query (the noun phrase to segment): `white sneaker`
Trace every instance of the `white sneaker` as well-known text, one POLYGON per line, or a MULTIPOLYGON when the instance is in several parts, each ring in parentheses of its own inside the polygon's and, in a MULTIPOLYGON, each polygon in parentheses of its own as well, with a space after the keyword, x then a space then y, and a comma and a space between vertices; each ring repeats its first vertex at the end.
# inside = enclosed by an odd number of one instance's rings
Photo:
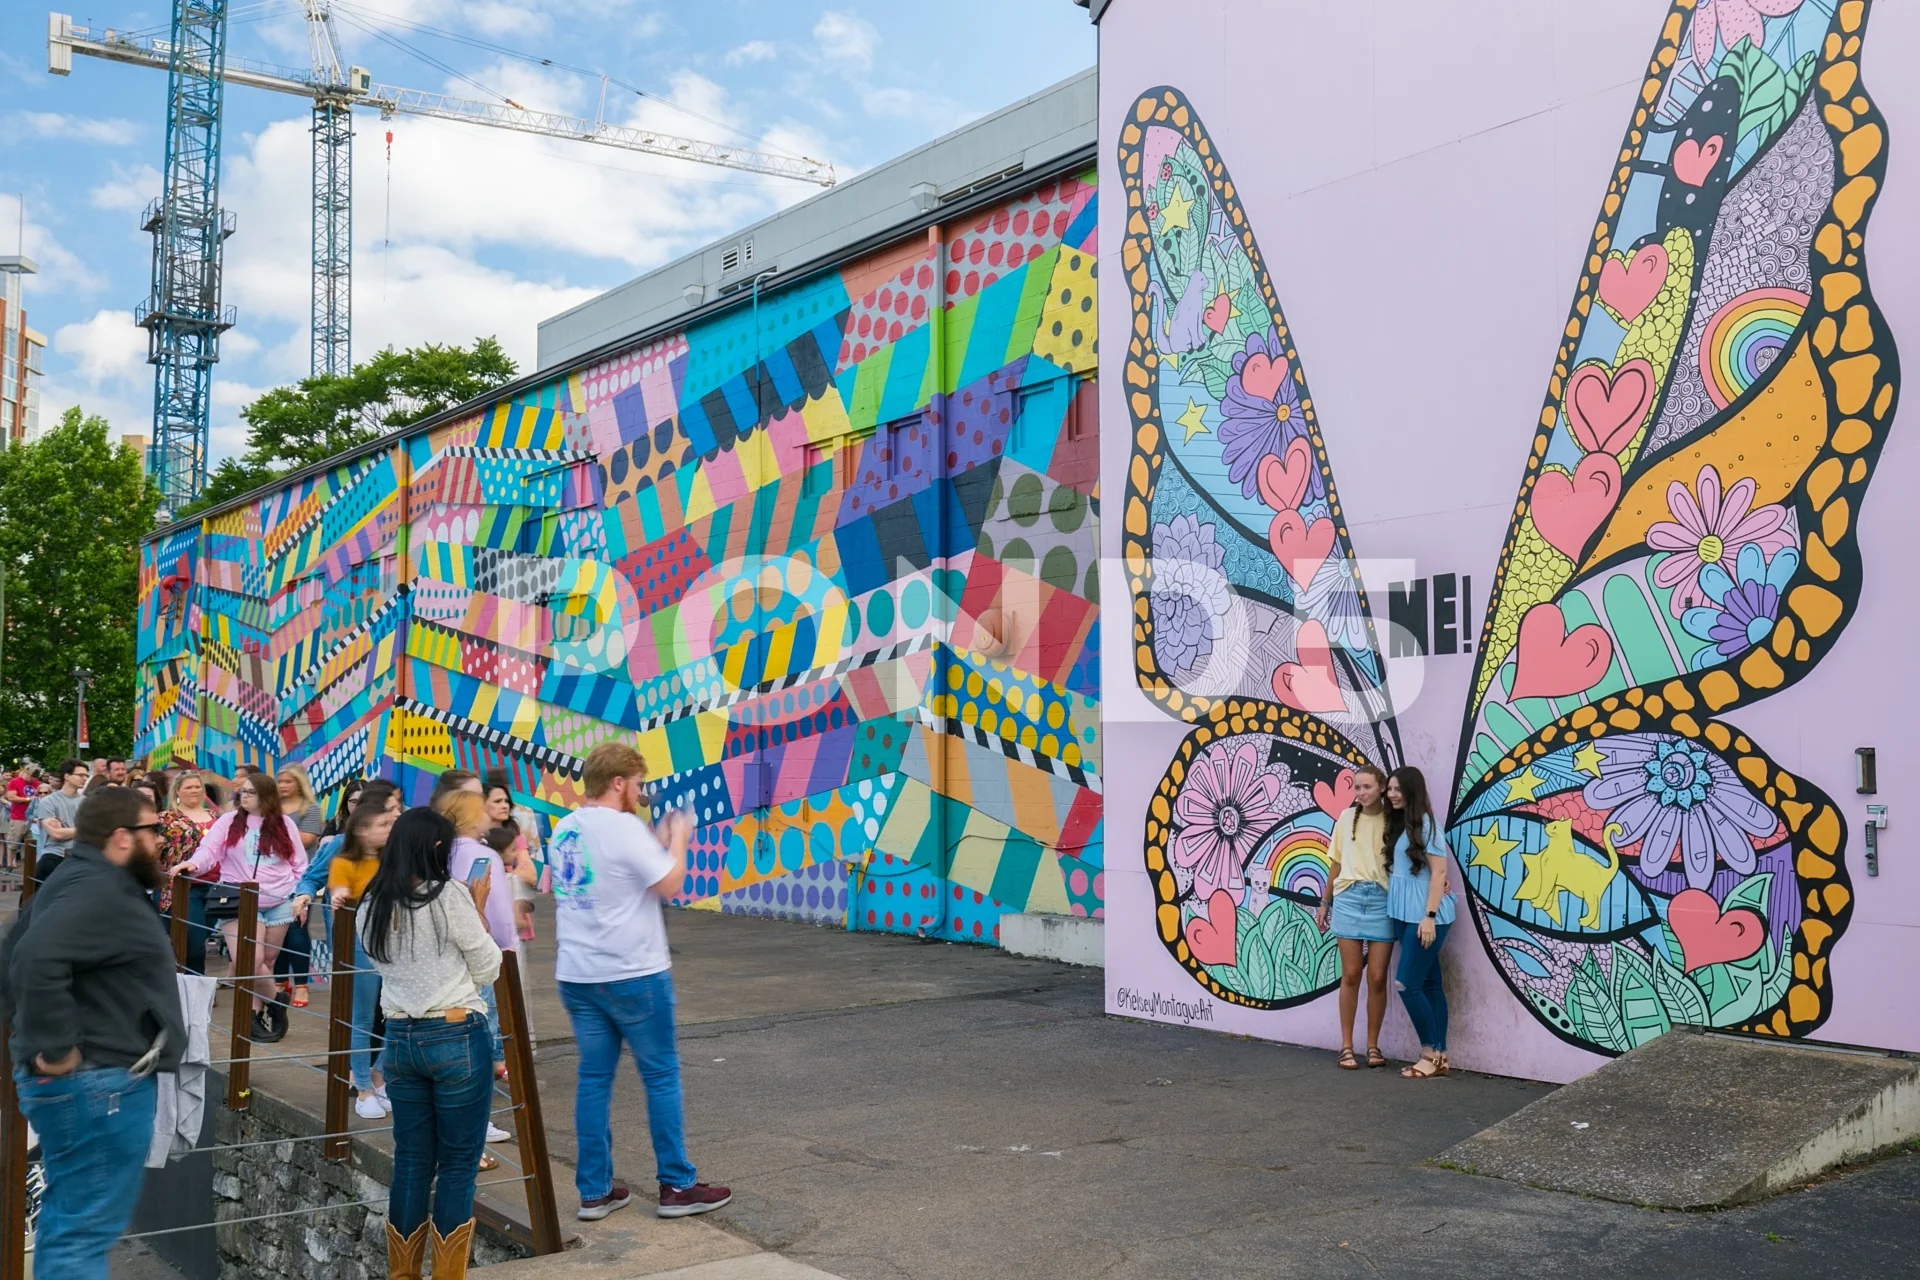
POLYGON ((373 1094, 378 1100, 384 1114, 390 1115, 392 1111, 392 1106, 385 1083, 374 1086, 373 1094))
POLYGON ((512 1139, 513 1135, 489 1122, 486 1137, 488 1143, 504 1142, 512 1139))
POLYGON ((375 1094, 360 1094, 356 1099, 354 1106, 355 1114, 362 1118, 376 1120, 384 1118, 389 1111, 375 1094))

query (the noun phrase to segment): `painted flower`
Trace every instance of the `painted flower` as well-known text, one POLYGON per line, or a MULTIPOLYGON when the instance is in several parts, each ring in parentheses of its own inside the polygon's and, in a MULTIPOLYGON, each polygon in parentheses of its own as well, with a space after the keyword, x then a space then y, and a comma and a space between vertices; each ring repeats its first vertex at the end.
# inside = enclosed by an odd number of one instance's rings
POLYGON ((1215 641, 1230 606, 1228 585, 1224 573, 1225 550, 1216 542, 1214 526, 1186 513, 1155 527, 1153 541, 1153 580, 1149 600, 1155 636, 1154 654, 1177 682, 1205 665, 1213 654, 1215 641))
POLYGON ((1735 567, 1737 578, 1728 576, 1723 563, 1708 565, 1700 571, 1700 585, 1715 607, 1688 608, 1680 619, 1687 633, 1710 643, 1695 655, 1692 664, 1695 671, 1734 657, 1766 641, 1778 619, 1782 593, 1799 566, 1799 554, 1793 547, 1778 551, 1769 563, 1758 543, 1740 547, 1735 567))
POLYGON ((1671 553, 1654 568, 1653 584, 1673 591, 1669 605, 1675 618, 1683 617, 1686 610, 1704 604, 1708 598, 1701 583, 1702 570, 1735 556, 1744 545, 1755 544, 1769 557, 1796 544, 1796 533, 1789 527, 1786 507, 1776 504, 1752 507, 1756 484, 1750 477, 1740 480, 1723 494, 1717 469, 1708 464, 1699 472, 1694 493, 1677 480, 1668 487, 1669 510, 1675 520, 1654 523, 1648 530, 1647 543, 1653 550, 1671 553))
POLYGON ((1721 43, 1729 50, 1742 39, 1748 39, 1755 48, 1765 48, 1763 17, 1781 17, 1793 14, 1804 0, 1700 0, 1692 28, 1692 54, 1694 62, 1703 69, 1713 60, 1716 32, 1721 43))
POLYGON ((1159 172, 1160 181, 1164 182, 1172 179, 1174 170, 1170 158, 1162 161, 1159 172))
POLYGON ((1711 885, 1718 862, 1740 873, 1752 872, 1757 858, 1751 838, 1771 835, 1777 826, 1775 815, 1746 790, 1728 764, 1703 748, 1681 738, 1657 734, 1625 734, 1604 741, 1600 777, 1587 783, 1582 793, 1586 803, 1621 829, 1614 842, 1621 847, 1639 842, 1639 868, 1645 876, 1661 875, 1678 852, 1690 887, 1705 889, 1711 885))
POLYGON ((1192 765, 1175 806, 1175 815, 1183 826, 1170 851, 1177 866, 1194 871, 1196 896, 1205 901, 1219 890, 1226 890, 1237 902, 1243 899, 1246 885, 1243 868, 1258 843, 1283 815, 1279 806, 1280 776, 1264 767, 1255 744, 1243 740, 1236 745, 1223 743, 1210 748, 1192 765))
MULTIPOLYGON (((1275 326, 1263 333, 1249 334, 1243 351, 1234 354, 1222 410, 1224 416, 1218 432, 1231 482, 1238 485, 1244 497, 1253 498, 1258 492, 1259 463, 1267 456, 1280 456, 1291 441, 1308 434, 1298 386, 1275 326)), ((1320 481, 1317 472, 1310 478, 1307 501, 1319 495, 1320 481)))

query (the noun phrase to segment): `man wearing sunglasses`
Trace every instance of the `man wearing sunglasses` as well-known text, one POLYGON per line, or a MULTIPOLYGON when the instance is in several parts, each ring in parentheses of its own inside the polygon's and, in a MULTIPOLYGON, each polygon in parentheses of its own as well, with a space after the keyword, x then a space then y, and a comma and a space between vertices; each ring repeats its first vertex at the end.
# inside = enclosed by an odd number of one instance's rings
POLYGON ((40 1135, 48 1182, 36 1242, 36 1274, 46 1276, 106 1276, 108 1254, 130 1220, 139 1195, 155 1117, 155 1071, 176 1071, 186 1040, 168 935, 145 893, 161 885, 157 816, 148 798, 129 788, 103 786, 83 799, 74 821, 74 837, 61 874, 45 883, 0 946, 0 1006, 11 1027, 10 1045, 20 1109, 40 1135))

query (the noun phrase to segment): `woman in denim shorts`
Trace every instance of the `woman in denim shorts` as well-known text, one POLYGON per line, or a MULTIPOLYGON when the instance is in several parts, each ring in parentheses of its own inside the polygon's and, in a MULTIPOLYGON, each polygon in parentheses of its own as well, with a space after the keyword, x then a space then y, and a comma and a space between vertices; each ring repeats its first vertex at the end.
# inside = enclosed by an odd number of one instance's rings
POLYGON ((1343 1046, 1337 1059, 1341 1069, 1354 1070, 1360 1066, 1352 1045, 1362 973, 1367 977, 1368 992, 1366 1065, 1374 1069, 1388 1064, 1377 1043, 1386 1011, 1391 955, 1400 931, 1388 914, 1388 873, 1384 844, 1387 817, 1385 795, 1387 776, 1371 764, 1357 767, 1353 779, 1354 803, 1335 823, 1330 850, 1329 895, 1320 908, 1319 921, 1322 929, 1330 928, 1339 940, 1342 964, 1339 1004, 1343 1046))

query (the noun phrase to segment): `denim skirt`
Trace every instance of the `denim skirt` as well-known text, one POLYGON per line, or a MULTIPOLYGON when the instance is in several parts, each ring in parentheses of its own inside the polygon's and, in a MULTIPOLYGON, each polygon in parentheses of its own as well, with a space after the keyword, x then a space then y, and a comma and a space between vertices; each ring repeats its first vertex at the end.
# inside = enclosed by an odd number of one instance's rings
POLYGON ((1358 881, 1335 893, 1330 919, 1330 930, 1336 937, 1355 940, 1388 942, 1396 940, 1400 935, 1401 927, 1389 917, 1387 889, 1370 881, 1358 881))

